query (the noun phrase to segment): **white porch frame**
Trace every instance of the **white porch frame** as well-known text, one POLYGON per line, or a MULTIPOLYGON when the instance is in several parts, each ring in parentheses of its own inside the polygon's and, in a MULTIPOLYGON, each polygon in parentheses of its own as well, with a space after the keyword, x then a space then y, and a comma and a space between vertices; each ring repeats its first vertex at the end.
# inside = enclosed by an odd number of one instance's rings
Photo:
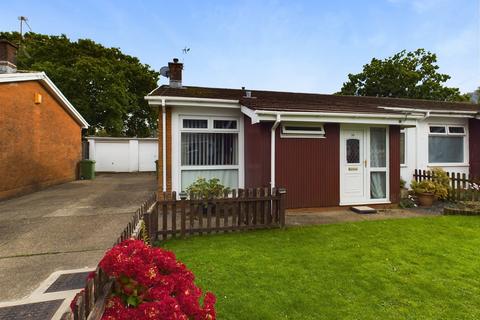
POLYGON ((390 198, 390 179, 389 175, 390 171, 390 157, 389 134, 389 126, 381 125, 363 125, 341 124, 340 127, 340 139, 339 143, 340 147, 340 194, 340 201, 339 205, 350 205, 373 204, 387 204, 391 203, 390 198), (364 130, 364 135, 363 152, 364 158, 361 162, 367 160, 367 164, 364 168, 364 190, 365 198, 361 201, 349 201, 345 199, 342 199, 343 190, 345 183, 345 166, 344 162, 346 155, 344 136, 345 130, 364 130), (381 168, 371 168, 370 153, 370 128, 374 128, 372 127, 386 128, 386 165, 385 169, 381 168), (386 198, 382 199, 371 199, 370 196, 371 192, 370 183, 370 172, 385 172, 386 176, 386 198))

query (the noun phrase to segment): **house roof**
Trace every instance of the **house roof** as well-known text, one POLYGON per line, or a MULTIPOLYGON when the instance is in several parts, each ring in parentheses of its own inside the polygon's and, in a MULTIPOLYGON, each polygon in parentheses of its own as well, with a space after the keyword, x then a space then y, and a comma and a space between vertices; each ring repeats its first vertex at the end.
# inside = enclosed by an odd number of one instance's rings
POLYGON ((0 74, 0 83, 16 82, 27 81, 40 81, 50 94, 56 98, 64 108, 82 128, 88 128, 89 124, 73 106, 63 94, 48 77, 44 72, 33 72, 23 73, 19 72, 17 73, 10 73, 0 74))
POLYGON ((180 88, 173 88, 167 85, 163 85, 151 92, 149 96, 183 97, 207 99, 225 99, 238 101, 240 104, 253 110, 260 110, 304 112, 364 113, 368 114, 373 113, 388 113, 397 114, 401 112, 399 109, 406 109, 432 111, 436 111, 444 113, 471 112, 480 112, 480 106, 470 103, 448 102, 414 99, 409 99, 378 97, 347 96, 307 93, 287 92, 256 90, 251 90, 251 98, 245 97, 245 91, 240 89, 215 88, 187 86, 180 88))

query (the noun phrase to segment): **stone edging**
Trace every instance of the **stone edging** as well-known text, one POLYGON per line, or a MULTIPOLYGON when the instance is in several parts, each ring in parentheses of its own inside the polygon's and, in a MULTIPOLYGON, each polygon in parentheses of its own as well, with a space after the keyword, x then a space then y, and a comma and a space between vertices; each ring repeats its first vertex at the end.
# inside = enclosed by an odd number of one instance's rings
POLYGON ((444 214, 447 215, 480 215, 480 210, 464 209, 448 207, 444 207, 444 214))

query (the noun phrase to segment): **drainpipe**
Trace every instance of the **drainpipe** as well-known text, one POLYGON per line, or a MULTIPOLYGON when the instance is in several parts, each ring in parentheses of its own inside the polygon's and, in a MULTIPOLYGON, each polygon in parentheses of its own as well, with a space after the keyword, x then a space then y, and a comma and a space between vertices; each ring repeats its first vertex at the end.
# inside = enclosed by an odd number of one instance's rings
POLYGON ((281 116, 278 112, 276 115, 276 120, 273 125, 271 129, 271 180, 270 184, 272 189, 275 188, 275 133, 276 129, 280 123, 281 121, 281 116))
POLYGON ((165 99, 162 99, 162 185, 163 193, 167 191, 167 176, 166 169, 167 171, 166 160, 166 149, 167 151, 166 144, 166 112, 165 99))

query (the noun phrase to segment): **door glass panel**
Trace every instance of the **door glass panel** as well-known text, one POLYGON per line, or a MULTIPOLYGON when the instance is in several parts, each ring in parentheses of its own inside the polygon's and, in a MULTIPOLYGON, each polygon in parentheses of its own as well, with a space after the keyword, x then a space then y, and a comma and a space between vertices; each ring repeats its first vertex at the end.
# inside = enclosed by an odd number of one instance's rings
POLYGON ((373 168, 386 168, 386 128, 379 128, 371 127, 370 130, 370 166, 373 168))
POLYGON ((346 144, 346 159, 348 164, 356 164, 360 163, 360 141, 357 139, 347 139, 346 144))
POLYGON ((371 199, 385 199, 386 197, 386 172, 371 172, 370 175, 370 187, 371 199))

